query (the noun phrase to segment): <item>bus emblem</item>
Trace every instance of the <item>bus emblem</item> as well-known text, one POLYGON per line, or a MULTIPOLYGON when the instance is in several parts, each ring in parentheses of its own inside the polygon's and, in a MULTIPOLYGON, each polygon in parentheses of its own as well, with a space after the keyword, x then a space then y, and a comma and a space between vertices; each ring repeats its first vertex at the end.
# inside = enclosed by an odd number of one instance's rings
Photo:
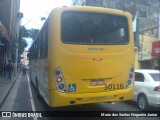
POLYGON ((103 48, 88 48, 88 50, 106 50, 103 48))

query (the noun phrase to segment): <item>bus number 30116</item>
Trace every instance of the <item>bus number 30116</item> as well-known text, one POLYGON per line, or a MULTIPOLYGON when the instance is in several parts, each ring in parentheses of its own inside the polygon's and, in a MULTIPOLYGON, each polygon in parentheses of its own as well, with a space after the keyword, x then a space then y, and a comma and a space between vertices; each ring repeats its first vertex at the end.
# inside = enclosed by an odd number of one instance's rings
POLYGON ((125 88, 123 83, 119 84, 105 84, 105 86, 104 90, 111 90, 120 89, 124 89, 125 88))

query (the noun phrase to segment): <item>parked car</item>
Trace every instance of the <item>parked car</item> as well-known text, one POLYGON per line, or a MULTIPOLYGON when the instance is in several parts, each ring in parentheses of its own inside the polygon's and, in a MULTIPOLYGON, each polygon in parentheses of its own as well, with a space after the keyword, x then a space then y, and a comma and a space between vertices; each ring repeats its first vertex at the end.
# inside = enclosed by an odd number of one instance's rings
POLYGON ((151 106, 160 107, 160 71, 158 70, 135 70, 135 83, 134 98, 134 102, 135 100, 138 104, 139 108, 143 111, 148 110, 149 106, 151 106))

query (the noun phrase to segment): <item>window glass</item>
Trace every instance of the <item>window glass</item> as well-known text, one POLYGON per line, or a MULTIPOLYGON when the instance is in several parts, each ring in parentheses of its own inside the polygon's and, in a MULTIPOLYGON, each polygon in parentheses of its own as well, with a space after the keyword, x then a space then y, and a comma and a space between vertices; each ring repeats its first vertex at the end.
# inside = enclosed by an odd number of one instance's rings
POLYGON ((43 29, 38 36, 30 49, 30 50, 31 54, 30 52, 31 59, 33 59, 44 58, 48 56, 48 22, 46 22, 44 28, 43 29))
POLYGON ((62 37, 62 42, 68 44, 94 44, 98 45, 111 44, 126 44, 129 42, 128 35, 128 22, 126 17, 122 16, 113 15, 109 14, 92 13, 80 12, 75 12, 67 11, 69 12, 64 12, 62 15, 62 34, 61 39, 62 37))
POLYGON ((135 81, 140 82, 144 82, 144 75, 141 73, 137 73, 136 71, 135 76, 135 81))
POLYGON ((33 51, 34 53, 33 49, 33 45, 32 45, 29 51, 29 59, 32 60, 33 60, 33 51))
POLYGON ((46 22, 46 24, 44 28, 43 35, 43 42, 44 48, 43 46, 44 50, 44 57, 47 57, 48 55, 48 22, 46 22))
POLYGON ((159 81, 160 83, 160 73, 149 73, 151 77, 152 77, 154 81, 159 81))
POLYGON ((38 46, 38 58, 42 57, 41 56, 41 49, 42 51, 41 46, 42 37, 41 32, 40 34, 36 42, 37 42, 38 46))
POLYGON ((46 38, 45 31, 46 31, 44 27, 43 33, 42 44, 42 57, 45 57, 45 46, 46 38))
POLYGON ((34 57, 32 58, 36 59, 37 57, 37 50, 36 41, 34 44, 34 57))
POLYGON ((44 32, 41 32, 40 36, 39 37, 39 41, 40 49, 39 47, 40 51, 40 58, 42 58, 43 48, 43 42, 42 44, 43 40, 43 34, 42 33, 44 32))

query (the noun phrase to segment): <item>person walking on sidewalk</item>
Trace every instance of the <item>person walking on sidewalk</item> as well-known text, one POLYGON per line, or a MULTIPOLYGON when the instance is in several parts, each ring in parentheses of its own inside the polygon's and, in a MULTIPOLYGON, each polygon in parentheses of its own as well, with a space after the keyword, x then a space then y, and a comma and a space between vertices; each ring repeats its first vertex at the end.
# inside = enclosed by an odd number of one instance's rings
POLYGON ((6 71, 7 83, 10 82, 11 82, 11 77, 13 70, 13 66, 11 62, 11 60, 9 60, 8 64, 6 66, 6 71))

